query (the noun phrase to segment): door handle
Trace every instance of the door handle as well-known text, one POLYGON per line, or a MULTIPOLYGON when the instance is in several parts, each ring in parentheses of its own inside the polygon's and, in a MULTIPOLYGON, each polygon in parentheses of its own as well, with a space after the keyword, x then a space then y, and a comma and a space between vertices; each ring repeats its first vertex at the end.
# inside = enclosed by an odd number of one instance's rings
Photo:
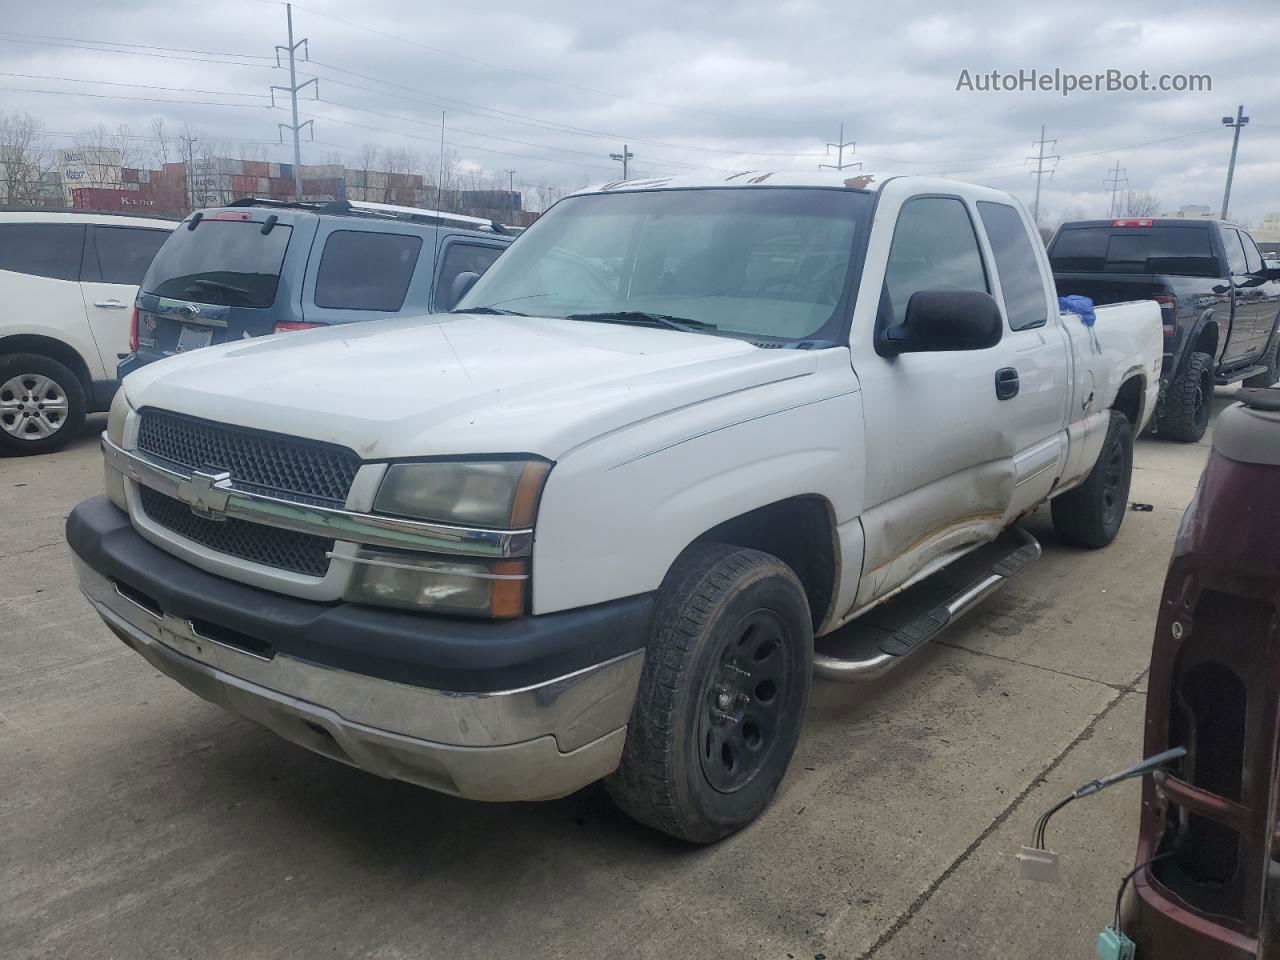
POLYGON ((1018 394, 1020 386, 1019 375, 1017 369, 1010 367, 1006 367, 997 371, 995 375, 995 389, 998 400, 1009 400, 1018 394))
POLYGON ((129 305, 117 299, 112 298, 108 299, 94 301, 94 306, 103 308, 114 309, 125 309, 129 305))

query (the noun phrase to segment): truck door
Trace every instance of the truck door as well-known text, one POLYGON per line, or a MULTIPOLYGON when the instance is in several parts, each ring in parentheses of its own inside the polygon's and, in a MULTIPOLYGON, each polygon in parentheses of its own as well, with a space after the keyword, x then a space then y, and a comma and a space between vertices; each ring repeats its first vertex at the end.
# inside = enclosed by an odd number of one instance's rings
POLYGON ((1258 298, 1259 290, 1258 278, 1250 276, 1244 248, 1237 230, 1229 227, 1222 227, 1221 236, 1226 250, 1232 300, 1232 319, 1226 347, 1223 353, 1224 362, 1238 361, 1257 353, 1261 348, 1257 345, 1259 320, 1258 298))
POLYGON ((1004 407, 1014 449, 1014 489, 1007 517, 1009 521, 1044 500, 1060 475, 1067 450, 1067 431, 1069 347, 1059 325, 1055 291, 1047 282, 1048 269, 1037 248, 1043 249, 1028 217, 1011 204, 980 200, 976 205, 994 260, 999 301, 1005 318, 1007 343, 1012 352, 1011 366, 1002 373, 1002 395, 1008 395, 1004 407))
MULTIPOLYGON (((980 350, 919 352, 886 357, 875 352, 875 331, 902 320, 911 295, 922 290, 976 290, 994 294, 992 270, 980 241, 973 206, 956 195, 908 195, 898 207, 894 182, 882 188, 878 217, 893 218, 892 240, 873 237, 865 267, 867 277, 884 277, 874 320, 859 309, 851 334, 851 349, 863 396, 866 444, 866 509, 862 515, 866 547, 857 604, 868 603, 996 535, 1006 522, 1015 492, 1014 459, 1023 430, 1016 424, 1015 406, 997 396, 998 373, 1025 367, 1033 384, 1038 382, 1008 334, 996 346, 980 350)), ((1034 385, 1023 402, 1038 403, 1034 385)))
POLYGON ((1264 260, 1253 239, 1245 231, 1231 230, 1243 248, 1245 261, 1245 274, 1239 277, 1233 276, 1233 286, 1235 290, 1237 316, 1252 329, 1251 351, 1261 352, 1267 347, 1280 305, 1280 284, 1266 279, 1264 260))

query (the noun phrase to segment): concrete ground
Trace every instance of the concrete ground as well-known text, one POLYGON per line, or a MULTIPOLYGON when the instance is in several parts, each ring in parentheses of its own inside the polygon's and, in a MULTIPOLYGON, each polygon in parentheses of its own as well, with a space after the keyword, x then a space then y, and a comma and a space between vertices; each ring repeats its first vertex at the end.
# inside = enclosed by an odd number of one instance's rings
POLYGON ((1176 527, 1207 456, 1207 446, 1139 441, 1131 499, 1154 504, 1153 512, 1129 512, 1117 543, 1097 553, 1057 545, 1043 514, 1029 522, 1046 547, 1043 559, 908 665, 870 688, 817 683, 792 770, 771 808, 750 828, 713 848, 691 849, 636 826, 616 812, 599 786, 549 804, 481 806, 382 780, 305 752, 192 696, 124 647, 93 616, 75 587, 61 525, 71 506, 101 489, 96 417, 72 448, 51 457, 0 462, 0 958, 508 957, 870 958, 1093 957, 1096 934, 1109 920, 1118 880, 1134 861, 1139 787, 1128 783, 1069 809, 1053 821, 1049 843, 1064 855, 1060 885, 1019 882, 1013 857, 1042 811, 1078 784, 1139 760, 1147 665, 1157 603, 1176 527))

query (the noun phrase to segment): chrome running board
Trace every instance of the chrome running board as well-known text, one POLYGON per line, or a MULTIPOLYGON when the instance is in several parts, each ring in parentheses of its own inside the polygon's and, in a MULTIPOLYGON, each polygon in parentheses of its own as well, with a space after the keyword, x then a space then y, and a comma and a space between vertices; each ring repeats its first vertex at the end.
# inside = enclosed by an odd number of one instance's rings
POLYGON ((815 652, 813 673, 819 678, 843 682, 852 682, 877 677, 899 665, 953 623, 1007 583, 1012 577, 1041 556, 1041 546, 1032 535, 1018 527, 1011 527, 1010 531, 1022 541, 1018 547, 991 566, 988 572, 944 602, 929 609, 881 641, 875 654, 861 659, 842 658, 815 652))

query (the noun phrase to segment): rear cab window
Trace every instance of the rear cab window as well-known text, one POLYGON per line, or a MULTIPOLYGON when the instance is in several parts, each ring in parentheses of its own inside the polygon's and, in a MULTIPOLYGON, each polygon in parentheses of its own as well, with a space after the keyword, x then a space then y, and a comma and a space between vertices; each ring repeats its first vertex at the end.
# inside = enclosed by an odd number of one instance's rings
POLYGON ((59 280, 77 281, 80 275, 85 229, 84 224, 54 223, 2 223, 0 227, 0 270, 59 280))
POLYGON ((1219 277, 1223 273, 1212 244, 1211 225, 1157 223, 1151 226, 1131 227, 1109 225, 1068 227, 1060 231, 1048 252, 1054 272, 1071 273, 1098 273, 1219 277))
POLYGON ((421 236, 354 230, 336 230, 326 237, 315 283, 314 302, 317 307, 329 309, 396 312, 402 308, 417 266, 423 243, 421 236))
POLYGON ((217 305, 266 309, 274 303, 281 270, 292 233, 290 225, 278 223, 266 234, 262 233, 263 222, 206 218, 199 221, 193 230, 187 222, 178 227, 160 249, 143 282, 143 292, 160 297, 217 305))
POLYGON ((1042 277, 1042 270, 1030 235, 1017 210, 1007 204, 979 201, 977 206, 995 258, 999 284, 1003 293, 1010 329, 1015 331, 1029 329, 1045 324, 1048 318, 1048 303, 1042 277))

